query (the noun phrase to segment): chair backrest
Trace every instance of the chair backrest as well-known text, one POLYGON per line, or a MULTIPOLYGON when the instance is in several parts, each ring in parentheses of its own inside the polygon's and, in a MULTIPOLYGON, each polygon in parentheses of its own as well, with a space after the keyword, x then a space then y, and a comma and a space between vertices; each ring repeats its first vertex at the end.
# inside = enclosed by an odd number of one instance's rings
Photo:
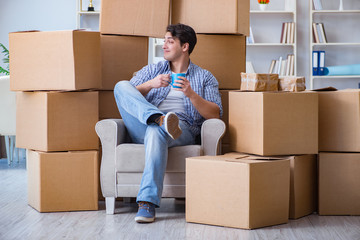
POLYGON ((16 93, 11 91, 10 90, 10 76, 0 76, 0 112, 1 110, 0 119, 0 135, 15 135, 16 133, 16 93))

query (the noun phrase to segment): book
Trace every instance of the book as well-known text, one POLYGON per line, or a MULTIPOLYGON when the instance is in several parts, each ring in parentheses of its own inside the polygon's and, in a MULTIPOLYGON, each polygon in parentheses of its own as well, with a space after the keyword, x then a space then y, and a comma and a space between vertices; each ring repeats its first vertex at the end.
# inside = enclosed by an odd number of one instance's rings
POLYGON ((290 71, 289 75, 292 76, 294 75, 294 64, 295 66, 294 60, 295 62, 294 56, 292 53, 291 55, 290 62, 291 60, 290 65, 290 71))
POLYGON ((318 75, 325 75, 324 71, 325 65, 325 51, 317 51, 319 52, 318 71, 318 75))
POLYGON ((287 35, 286 39, 286 43, 289 44, 290 43, 291 35, 291 29, 292 23, 290 22, 288 22, 287 35))
POLYGON ((317 33, 319 39, 319 43, 324 43, 324 41, 323 37, 321 33, 320 24, 318 23, 316 23, 316 27, 317 33))
POLYGON ((317 30, 316 23, 314 23, 312 24, 313 28, 313 33, 314 39, 314 43, 319 43, 319 38, 317 30))
POLYGON ((270 64, 269 71, 268 72, 269 74, 273 73, 274 68, 275 66, 276 60, 272 60, 270 64))
POLYGON ((276 70, 277 70, 276 73, 280 75, 282 61, 282 57, 280 55, 278 62, 279 62, 278 67, 276 70))
POLYGON ((280 39, 280 43, 284 42, 283 41, 283 38, 285 26, 285 22, 283 22, 282 25, 282 27, 280 39))
POLYGON ((319 53, 318 51, 313 51, 312 54, 312 62, 313 74, 314 76, 318 75, 318 71, 319 53))
POLYGON ((285 44, 286 43, 287 35, 288 24, 286 21, 284 28, 284 32, 282 40, 282 44, 285 44))
POLYGON ((273 70, 272 73, 276 74, 277 72, 277 70, 279 66, 279 60, 275 60, 275 65, 273 70))
POLYGON ((286 74, 284 75, 289 76, 290 74, 290 70, 291 58, 291 54, 288 54, 287 59, 286 74))
POLYGON ((289 43, 292 44, 294 43, 295 27, 295 23, 293 21, 291 24, 290 36, 290 40, 289 43))
POLYGON ((319 23, 320 33, 320 34, 322 37, 324 43, 327 43, 327 40, 324 27, 323 23, 319 23))
POLYGON ((278 75, 282 76, 285 76, 286 74, 287 60, 282 60, 281 65, 280 74, 278 75))
POLYGON ((253 65, 251 61, 246 61, 246 73, 255 73, 255 71, 253 65))

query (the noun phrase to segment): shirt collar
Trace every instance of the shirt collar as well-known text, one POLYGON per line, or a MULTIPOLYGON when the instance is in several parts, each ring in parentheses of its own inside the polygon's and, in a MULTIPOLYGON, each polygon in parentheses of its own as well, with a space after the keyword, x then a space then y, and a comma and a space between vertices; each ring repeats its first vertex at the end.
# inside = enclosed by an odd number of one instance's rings
MULTIPOLYGON (((194 65, 191 60, 190 58, 189 60, 189 65, 187 70, 185 74, 187 75, 189 74, 189 70, 190 71, 193 69, 194 65)), ((167 64, 166 63, 167 69, 167 71, 171 72, 170 63, 168 60, 166 60, 167 64)))

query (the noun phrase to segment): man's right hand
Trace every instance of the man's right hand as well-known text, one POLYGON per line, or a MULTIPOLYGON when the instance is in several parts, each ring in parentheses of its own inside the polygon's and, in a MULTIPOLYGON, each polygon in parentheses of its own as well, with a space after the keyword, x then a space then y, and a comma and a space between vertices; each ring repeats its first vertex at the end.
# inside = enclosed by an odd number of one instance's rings
POLYGON ((153 79, 149 81, 151 88, 156 88, 165 87, 169 85, 171 78, 170 79, 170 74, 161 74, 159 75, 153 79))
POLYGON ((169 85, 170 81, 170 74, 161 74, 150 80, 136 87, 140 92, 143 96, 146 96, 151 89, 154 88, 166 87, 169 85))

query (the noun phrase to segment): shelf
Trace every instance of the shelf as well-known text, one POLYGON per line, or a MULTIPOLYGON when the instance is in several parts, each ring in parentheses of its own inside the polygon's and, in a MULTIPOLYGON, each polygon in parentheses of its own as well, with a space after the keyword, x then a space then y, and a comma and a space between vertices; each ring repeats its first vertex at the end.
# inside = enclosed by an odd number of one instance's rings
POLYGON ((81 15, 99 15, 100 13, 100 11, 88 11, 90 12, 86 11, 78 11, 78 14, 81 15))
POLYGON ((318 13, 360 13, 360 10, 345 10, 341 11, 337 10, 313 10, 312 12, 313 14, 318 13))
POLYGON ((312 46, 360 46, 360 43, 312 43, 312 46))
POLYGON ((273 46, 286 47, 284 46, 289 47, 295 47, 295 44, 290 44, 274 43, 249 43, 251 44, 247 44, 247 46, 273 46))
POLYGON ((325 79, 332 78, 360 78, 360 75, 323 75, 319 76, 315 75, 316 76, 310 76, 313 78, 325 79))
POLYGON ((255 10, 251 10, 250 13, 259 14, 295 14, 295 11, 291 11, 279 10, 273 10, 265 11, 255 10))

